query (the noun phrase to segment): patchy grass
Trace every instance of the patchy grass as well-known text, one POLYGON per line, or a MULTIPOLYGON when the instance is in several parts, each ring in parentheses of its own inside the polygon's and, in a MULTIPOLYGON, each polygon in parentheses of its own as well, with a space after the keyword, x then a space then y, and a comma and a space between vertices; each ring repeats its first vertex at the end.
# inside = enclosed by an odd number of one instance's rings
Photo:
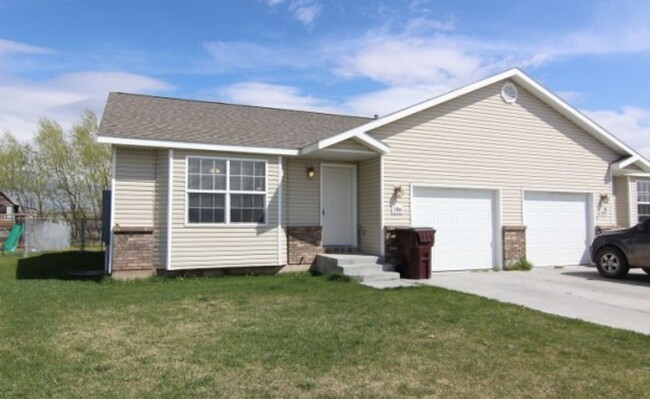
POLYGON ((650 337, 552 316, 476 297, 428 287, 377 291, 353 283, 343 284, 304 274, 251 277, 152 279, 135 282, 69 280, 63 269, 93 269, 100 257, 70 253, 40 258, 41 273, 31 259, 26 264, 13 257, 0 257, 0 397, 96 397, 227 397, 231 398, 274 397, 332 398, 337 397, 381 398, 426 397, 455 398, 550 397, 583 398, 645 397, 650 383, 650 337))

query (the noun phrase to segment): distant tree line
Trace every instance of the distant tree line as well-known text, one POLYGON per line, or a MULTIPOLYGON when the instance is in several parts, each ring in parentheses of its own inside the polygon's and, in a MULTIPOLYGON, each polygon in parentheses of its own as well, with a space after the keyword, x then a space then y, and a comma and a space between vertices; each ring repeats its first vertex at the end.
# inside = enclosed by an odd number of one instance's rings
POLYGON ((59 123, 49 118, 40 118, 37 131, 30 142, 20 142, 11 132, 5 132, 0 139, 0 191, 4 191, 22 205, 32 208, 39 217, 51 217, 65 219, 71 223, 74 232, 79 232, 88 220, 100 219, 102 190, 108 188, 110 180, 111 151, 109 146, 97 143, 98 123, 96 115, 90 111, 84 111, 79 120, 69 131, 65 131, 59 123))

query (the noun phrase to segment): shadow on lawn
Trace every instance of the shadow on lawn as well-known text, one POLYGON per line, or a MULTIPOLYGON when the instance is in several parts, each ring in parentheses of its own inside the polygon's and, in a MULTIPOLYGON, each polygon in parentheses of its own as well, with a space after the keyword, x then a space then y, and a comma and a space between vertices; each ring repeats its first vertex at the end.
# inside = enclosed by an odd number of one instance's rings
POLYGON ((87 252, 73 251, 50 253, 19 259, 17 266, 16 275, 17 279, 48 279, 71 280, 91 280, 98 281, 103 278, 104 260, 104 252, 94 251, 87 252), (96 271, 99 273, 90 273, 96 271))

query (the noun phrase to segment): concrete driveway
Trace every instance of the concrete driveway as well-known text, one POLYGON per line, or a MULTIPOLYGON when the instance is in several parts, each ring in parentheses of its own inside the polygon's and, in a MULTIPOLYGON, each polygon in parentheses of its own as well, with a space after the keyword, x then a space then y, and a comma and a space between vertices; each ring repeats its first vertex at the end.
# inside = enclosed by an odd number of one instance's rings
POLYGON ((650 276, 639 269, 632 269, 627 277, 621 280, 613 280, 602 278, 594 267, 580 266, 557 268, 537 268, 528 272, 514 271, 508 272, 500 271, 435 273, 430 280, 418 281, 423 284, 469 293, 496 300, 520 305, 547 313, 583 320, 594 323, 638 332, 650 336, 650 276))

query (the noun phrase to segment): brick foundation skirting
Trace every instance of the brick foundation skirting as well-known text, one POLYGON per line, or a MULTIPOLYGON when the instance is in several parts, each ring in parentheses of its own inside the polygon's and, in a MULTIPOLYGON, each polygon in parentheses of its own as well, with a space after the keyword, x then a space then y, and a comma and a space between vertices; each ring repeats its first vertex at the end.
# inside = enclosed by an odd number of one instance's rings
POLYGON ((396 266, 399 262, 399 250, 395 232, 393 231, 398 227, 392 226, 385 226, 384 234, 385 244, 385 262, 396 266))
POLYGON ((504 265, 508 265, 509 263, 516 262, 526 257, 526 226, 503 226, 503 253, 504 265))
POLYGON ((288 264, 293 265, 311 265, 315 260, 317 255, 323 253, 322 240, 322 226, 289 226, 287 229, 287 240, 288 264))
POLYGON ((132 275, 137 276, 151 275, 155 274, 154 256, 154 239, 152 227, 126 227, 116 226, 113 231, 112 266, 112 273, 115 277, 132 275))

